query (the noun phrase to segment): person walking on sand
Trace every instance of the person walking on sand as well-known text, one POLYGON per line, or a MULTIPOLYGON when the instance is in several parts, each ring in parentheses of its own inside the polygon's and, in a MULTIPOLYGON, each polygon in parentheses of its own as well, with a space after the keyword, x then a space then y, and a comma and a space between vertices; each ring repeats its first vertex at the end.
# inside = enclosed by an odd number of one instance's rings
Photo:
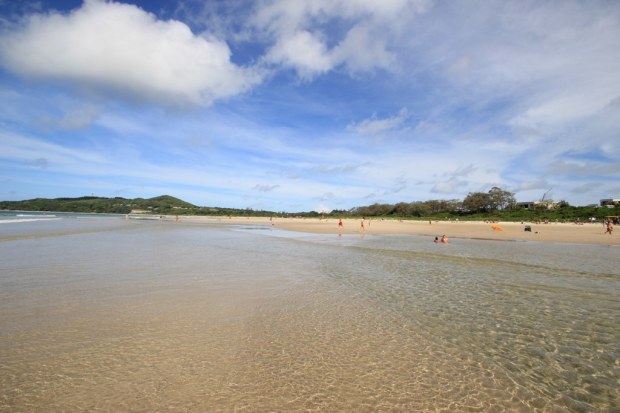
POLYGON ((364 217, 361 221, 360 228, 360 232, 364 232, 365 230, 364 221, 364 217))
POLYGON ((606 228, 606 230, 605 234, 613 235, 612 234, 614 229, 612 220, 608 220, 606 228))
POLYGON ((338 227, 342 228, 343 227, 343 223, 341 218, 340 218, 338 223, 338 227))

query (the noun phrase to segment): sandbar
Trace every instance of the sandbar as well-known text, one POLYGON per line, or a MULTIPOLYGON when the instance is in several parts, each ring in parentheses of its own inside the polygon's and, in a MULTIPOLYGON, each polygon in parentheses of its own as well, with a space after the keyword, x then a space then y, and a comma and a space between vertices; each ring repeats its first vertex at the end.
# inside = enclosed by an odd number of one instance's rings
POLYGON ((450 241, 461 238, 509 241, 529 241, 585 244, 620 245, 620 239, 616 233, 610 235, 605 233, 605 227, 600 223, 587 223, 581 224, 567 223, 494 222, 472 221, 431 221, 384 219, 376 218, 364 220, 364 227, 361 226, 362 219, 342 219, 343 226, 339 226, 339 218, 289 218, 275 217, 271 218, 251 217, 231 217, 218 219, 218 222, 236 224, 245 223, 267 225, 283 230, 300 232, 326 234, 340 234, 415 235, 431 237, 431 241, 436 237, 447 236, 450 241), (532 231, 524 231, 527 225, 532 231))

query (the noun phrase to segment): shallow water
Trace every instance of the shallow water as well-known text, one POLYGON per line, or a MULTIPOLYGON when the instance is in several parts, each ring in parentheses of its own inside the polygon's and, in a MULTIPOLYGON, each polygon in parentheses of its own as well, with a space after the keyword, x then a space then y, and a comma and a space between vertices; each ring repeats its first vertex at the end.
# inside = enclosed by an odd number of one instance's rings
POLYGON ((620 264, 617 247, 453 239, 449 245, 435 245, 428 238, 411 236, 335 236, 288 233, 264 227, 79 218, 3 224, 0 228, 0 411, 241 411, 530 412, 620 412, 620 264))

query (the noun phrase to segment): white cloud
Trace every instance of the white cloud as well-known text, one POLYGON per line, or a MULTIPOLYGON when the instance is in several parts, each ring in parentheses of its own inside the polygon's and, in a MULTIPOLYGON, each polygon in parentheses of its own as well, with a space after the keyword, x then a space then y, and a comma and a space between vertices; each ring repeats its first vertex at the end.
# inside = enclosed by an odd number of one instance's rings
POLYGON ((468 183, 464 181, 458 180, 456 178, 452 178, 446 181, 437 182, 431 190, 432 193, 447 194, 454 194, 462 192, 462 188, 467 186, 468 183))
POLYGON ((466 177, 477 171, 478 168, 473 164, 468 164, 470 165, 462 166, 453 171, 448 172, 444 172, 443 176, 450 176, 454 178, 459 177, 466 177))
POLYGON ((551 163, 548 167, 549 173, 568 176, 589 177, 589 176, 610 177, 620 175, 620 162, 605 163, 587 162, 571 162, 560 160, 558 160, 551 163))
POLYGON ((349 165, 335 166, 327 166, 323 165, 315 166, 311 168, 312 171, 320 174, 335 175, 348 174, 356 172, 360 167, 365 165, 353 165, 347 164, 349 165))
POLYGON ((359 133, 373 135, 399 127, 408 117, 408 111, 404 108, 399 111, 398 115, 389 118, 381 119, 377 119, 375 114, 370 119, 366 119, 358 123, 351 124, 347 127, 359 133))
POLYGON ((562 127, 566 124, 595 114, 620 95, 620 9, 615 2, 593 1, 586 6, 581 1, 547 2, 476 1, 461 5, 452 3, 443 4, 434 11, 438 13, 411 30, 415 53, 411 53, 412 65, 422 62, 446 74, 446 79, 467 89, 477 100, 509 97, 516 105, 510 124, 516 128, 532 127, 536 130, 562 127), (441 17, 445 27, 450 31, 444 32, 434 26, 437 17, 441 17), (431 40, 419 44, 414 41, 420 38, 431 40))
POLYGON ((100 164, 105 158, 94 151, 84 151, 70 148, 13 133, 7 132, 0 134, 0 142, 3 149, 0 153, 0 159, 4 159, 13 162, 21 162, 27 165, 42 165, 41 159, 45 160, 45 167, 51 166, 58 167, 66 167, 70 165, 87 164, 100 164))
POLYGON ((425 11, 430 2, 425 0, 355 1, 308 0, 290 1, 274 0, 265 2, 257 11, 251 22, 252 26, 273 45, 266 55, 266 62, 280 64, 295 69, 302 78, 308 79, 342 65, 352 72, 368 71, 377 68, 390 69, 397 60, 390 50, 390 43, 398 32, 402 31, 414 16, 425 11))
POLYGON ((519 191, 527 191, 535 189, 541 189, 548 188, 550 185, 545 178, 540 178, 535 180, 524 182, 518 185, 516 189, 519 191))
POLYGON ((542 124, 560 125, 582 119, 597 113, 609 105, 620 93, 620 75, 615 79, 608 79, 609 83, 603 84, 594 79, 583 79, 581 85, 571 85, 567 91, 554 91, 553 95, 548 96, 541 102, 535 103, 522 114, 513 120, 515 125, 536 126, 542 124))
POLYGON ((599 188, 599 184, 596 182, 589 182, 574 187, 571 191, 571 193, 580 194, 585 194, 590 193, 597 190, 599 188))
POLYGON ((60 127, 66 130, 73 130, 82 129, 87 127, 91 125, 96 119, 99 113, 99 109, 92 107, 85 107, 83 108, 77 109, 67 112, 61 120, 60 123, 60 127))
POLYGON ((332 53, 335 62, 342 63, 346 65, 352 73, 370 70, 376 67, 384 69, 388 69, 396 63, 396 59, 393 53, 389 51, 386 42, 369 24, 362 23, 353 27, 347 34, 344 40, 335 47, 332 53))
POLYGON ((289 36, 279 39, 277 43, 269 52, 266 58, 268 61, 296 68, 302 78, 311 78, 314 74, 326 72, 333 67, 333 60, 326 54, 325 45, 316 36, 309 32, 305 31, 299 31, 289 36))
POLYGON ((41 127, 45 130, 58 130, 58 129, 70 131, 85 129, 92 125, 97 119, 99 115, 99 111, 97 108, 90 106, 80 108, 71 110, 65 113, 61 119, 57 119, 49 116, 44 116, 34 122, 37 127, 41 127))
POLYGON ((279 187, 281 185, 277 185, 257 184, 251 189, 261 192, 270 192, 279 187))
POLYGON ((163 21, 133 5, 97 0, 86 0, 82 7, 66 15, 56 13, 32 15, 19 27, 3 35, 0 41, 0 52, 3 66, 22 76, 45 79, 57 79, 76 83, 83 87, 99 90, 110 88, 143 100, 153 100, 173 105, 189 103, 198 104, 209 104, 214 100, 241 93, 260 80, 255 72, 235 66, 230 60, 231 52, 225 43, 211 37, 194 35, 184 23, 177 21, 163 21))
POLYGON ((223 2, 183 1, 186 13, 205 7, 186 23, 160 20, 132 5, 90 0, 68 15, 52 12, 31 17, 0 36, 0 64, 25 77, 65 81, 86 90, 129 94, 136 98, 176 104, 190 102, 203 104, 248 90, 261 79, 237 62, 256 62, 273 71, 290 70, 307 82, 302 85, 287 83, 288 75, 265 78, 271 83, 225 105, 181 111, 89 99, 85 102, 59 88, 40 88, 38 83, 16 82, 8 75, 0 88, 0 129, 32 138, 28 142, 8 136, 0 154, 3 165, 14 165, 16 178, 26 172, 45 173, 48 183, 74 173, 89 178, 117 177, 120 186, 151 188, 185 187, 187 191, 208 192, 227 203, 251 199, 286 208, 309 199, 347 208, 363 204, 368 193, 378 202, 425 200, 437 193, 462 198, 470 191, 487 191, 492 185, 513 188, 520 199, 537 199, 551 186, 561 197, 571 193, 571 202, 590 203, 591 197, 610 196, 611 184, 619 175, 620 139, 620 7, 613 2, 593 0, 591 5, 575 0, 559 2, 472 0, 465 3, 398 0, 234 0, 223 2), (196 26, 220 36, 197 35, 196 26), (598 186, 589 193, 585 184, 598 186), (384 138, 389 144, 374 144, 384 138))

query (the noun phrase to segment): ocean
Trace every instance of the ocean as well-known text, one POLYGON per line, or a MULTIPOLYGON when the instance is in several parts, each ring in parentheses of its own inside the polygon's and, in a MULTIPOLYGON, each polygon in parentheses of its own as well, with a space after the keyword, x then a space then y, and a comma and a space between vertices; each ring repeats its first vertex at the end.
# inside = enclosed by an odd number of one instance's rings
POLYGON ((125 220, 118 216, 57 215, 34 217, 0 217, 0 412, 106 411, 237 412, 620 412, 620 249, 610 246, 454 239, 448 245, 436 245, 428 237, 406 236, 301 234, 259 225, 225 224, 218 222, 125 220))

